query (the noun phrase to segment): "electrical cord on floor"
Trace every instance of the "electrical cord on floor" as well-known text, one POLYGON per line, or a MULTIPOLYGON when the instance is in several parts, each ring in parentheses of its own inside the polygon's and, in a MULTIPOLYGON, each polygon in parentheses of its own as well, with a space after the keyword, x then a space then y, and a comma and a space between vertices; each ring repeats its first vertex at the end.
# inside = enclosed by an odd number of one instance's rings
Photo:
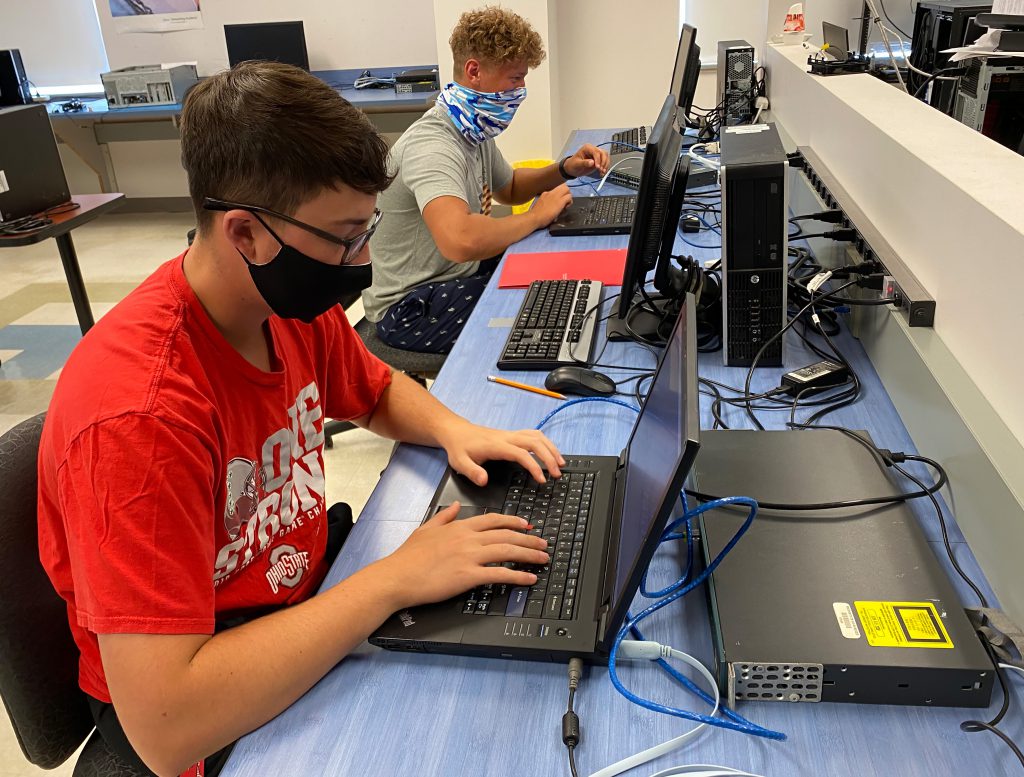
POLYGON ((1024 768, 1024 754, 1016 743, 1007 735, 997 727, 1009 710, 1010 700, 1010 693, 1002 665, 997 659, 991 646, 985 636, 979 632, 979 635, 982 639, 982 644, 995 666, 996 675, 1003 695, 1003 700, 1000 709, 993 719, 987 722, 976 720, 967 720, 960 724, 961 730, 967 733, 975 733, 986 731, 994 734, 1008 746, 1024 768))

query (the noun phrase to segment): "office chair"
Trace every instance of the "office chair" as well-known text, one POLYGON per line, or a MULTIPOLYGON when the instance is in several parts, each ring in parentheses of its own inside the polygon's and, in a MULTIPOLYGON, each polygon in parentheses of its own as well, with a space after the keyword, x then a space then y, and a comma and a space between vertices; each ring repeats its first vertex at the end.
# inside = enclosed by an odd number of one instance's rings
POLYGON ((149 774, 130 767, 109 750, 94 725, 84 692, 78 686, 79 653, 71 634, 65 602, 56 593, 39 560, 37 532, 37 458, 44 413, 28 419, 0 436, 0 490, 5 504, 0 515, 0 566, 5 572, 0 593, 0 695, 26 760, 46 770, 64 763, 92 733, 74 768, 73 777, 145 777, 149 774))

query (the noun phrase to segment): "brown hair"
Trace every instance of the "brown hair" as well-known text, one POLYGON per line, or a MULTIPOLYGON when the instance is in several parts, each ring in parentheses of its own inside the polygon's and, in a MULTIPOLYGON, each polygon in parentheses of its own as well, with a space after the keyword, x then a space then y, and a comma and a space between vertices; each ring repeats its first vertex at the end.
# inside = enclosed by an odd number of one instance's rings
POLYGON ((526 20, 509 10, 490 6, 484 8, 463 13, 449 40, 453 55, 456 72, 460 71, 468 59, 473 58, 489 65, 502 65, 524 61, 530 69, 540 66, 546 55, 541 37, 526 20))
POLYGON ((336 188, 340 182, 369 195, 382 191, 392 182, 387 173, 387 145, 364 115, 327 84, 297 67, 267 61, 248 61, 203 80, 188 92, 184 101, 180 125, 182 161, 201 232, 211 221, 214 214, 201 208, 204 198, 209 197, 262 206, 291 215, 298 207, 327 188, 336 188))

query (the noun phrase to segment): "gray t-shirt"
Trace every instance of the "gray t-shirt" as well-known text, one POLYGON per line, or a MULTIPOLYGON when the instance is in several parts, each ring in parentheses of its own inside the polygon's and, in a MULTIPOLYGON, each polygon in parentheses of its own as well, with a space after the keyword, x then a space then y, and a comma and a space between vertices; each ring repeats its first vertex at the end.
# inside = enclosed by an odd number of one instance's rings
POLYGON ((491 139, 475 147, 464 140, 443 109, 434 105, 401 136, 391 151, 389 162, 390 173, 396 174, 393 184, 377 199, 383 218, 369 246, 373 265, 373 285, 362 294, 366 317, 373 322, 379 321, 389 307, 420 285, 471 276, 478 271, 479 262, 455 263, 442 256, 421 214, 428 203, 441 196, 453 196, 467 202, 471 213, 481 213, 483 186, 486 181, 493 193, 504 188, 512 181, 513 170, 491 139))

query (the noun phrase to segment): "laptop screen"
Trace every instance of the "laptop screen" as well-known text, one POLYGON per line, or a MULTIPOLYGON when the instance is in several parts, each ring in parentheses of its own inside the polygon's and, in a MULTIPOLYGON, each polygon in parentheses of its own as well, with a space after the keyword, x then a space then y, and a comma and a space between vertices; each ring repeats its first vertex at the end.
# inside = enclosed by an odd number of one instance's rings
POLYGON ((695 300, 688 294, 627 446, 625 456, 625 479, 617 563, 611 601, 613 618, 610 623, 616 630, 639 585, 640 579, 652 556, 696 454, 699 441, 699 399, 697 391, 695 300))

